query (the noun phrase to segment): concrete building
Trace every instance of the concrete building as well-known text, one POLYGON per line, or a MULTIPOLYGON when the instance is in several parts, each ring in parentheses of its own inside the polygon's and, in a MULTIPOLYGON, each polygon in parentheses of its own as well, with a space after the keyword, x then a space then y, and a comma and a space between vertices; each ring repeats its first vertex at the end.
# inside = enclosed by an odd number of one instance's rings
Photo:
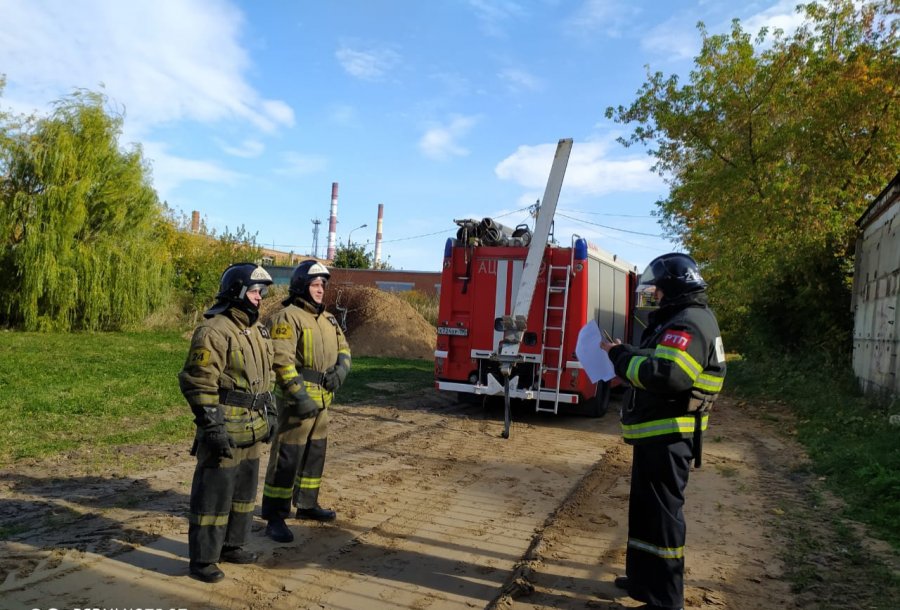
POLYGON ((900 286, 900 171, 856 222, 860 232, 856 245, 852 306, 854 317, 853 350, 853 369, 863 391, 868 393, 900 396, 900 286))

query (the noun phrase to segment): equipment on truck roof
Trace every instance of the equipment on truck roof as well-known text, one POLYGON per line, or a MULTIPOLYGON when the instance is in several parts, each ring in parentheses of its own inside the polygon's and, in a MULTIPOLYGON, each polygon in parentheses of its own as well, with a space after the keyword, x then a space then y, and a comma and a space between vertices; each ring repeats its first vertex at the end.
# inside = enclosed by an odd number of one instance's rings
POLYGON ((435 366, 436 388, 475 396, 504 395, 504 439, 509 437, 511 421, 511 399, 535 400, 535 410, 557 413, 561 404, 595 417, 607 410, 610 383, 593 383, 587 378, 574 352, 578 331, 591 319, 615 336, 629 338, 633 330, 633 300, 637 277, 636 268, 574 236, 569 247, 548 244, 553 225, 553 218, 572 145, 571 138, 559 141, 542 203, 538 208, 533 234, 524 224, 512 230, 488 218, 455 220, 459 228, 456 239, 447 240, 442 274, 435 366))

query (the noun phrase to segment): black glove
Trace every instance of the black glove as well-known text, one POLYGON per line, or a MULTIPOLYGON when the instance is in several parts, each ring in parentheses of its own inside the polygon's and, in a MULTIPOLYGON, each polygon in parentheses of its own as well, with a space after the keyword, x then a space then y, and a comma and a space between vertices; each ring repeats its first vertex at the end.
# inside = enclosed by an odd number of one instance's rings
POLYGON ((341 386, 342 382, 336 370, 336 367, 330 367, 323 375, 322 387, 329 392, 335 392, 341 386))
POLYGON ((204 429, 204 439, 210 450, 212 455, 221 458, 233 458, 232 448, 237 447, 233 440, 227 432, 224 425, 219 424, 208 427, 204 429))
POLYGON ((278 423, 277 412, 274 405, 267 406, 266 417, 268 428, 268 433, 263 442, 270 443, 277 433, 277 425, 278 423))
POLYGON ((291 405, 292 414, 302 420, 314 417, 318 414, 320 408, 310 396, 304 392, 302 395, 295 395, 291 405))
POLYGON ((336 392, 342 385, 349 373, 350 364, 349 357, 341 353, 338 357, 338 363, 327 370, 323 375, 322 387, 329 392, 336 392))

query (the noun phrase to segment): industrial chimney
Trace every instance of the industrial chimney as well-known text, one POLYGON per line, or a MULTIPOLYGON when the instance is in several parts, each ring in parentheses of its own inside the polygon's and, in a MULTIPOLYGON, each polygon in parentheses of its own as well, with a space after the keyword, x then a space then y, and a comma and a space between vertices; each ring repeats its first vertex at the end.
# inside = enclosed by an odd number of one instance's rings
POLYGON ((374 254, 374 265, 377 269, 381 260, 382 227, 383 221, 383 204, 379 202, 378 208, 375 245, 374 254))
POLYGON ((199 233, 200 227, 200 216, 199 211, 193 210, 191 218, 191 233, 195 234, 199 233))
POLYGON ((332 182, 332 189, 328 240, 327 259, 334 261, 336 240, 337 210, 338 186, 338 182, 332 182))

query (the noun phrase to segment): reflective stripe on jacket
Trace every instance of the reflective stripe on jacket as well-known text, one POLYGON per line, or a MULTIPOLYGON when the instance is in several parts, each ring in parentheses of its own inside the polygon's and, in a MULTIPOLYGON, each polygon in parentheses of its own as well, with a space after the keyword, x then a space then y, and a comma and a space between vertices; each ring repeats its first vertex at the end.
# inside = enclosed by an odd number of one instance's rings
POLYGON ((723 385, 726 370, 723 345, 715 315, 707 306, 705 292, 683 297, 651 314, 650 324, 642 337, 640 348, 622 344, 609 350, 617 374, 633 386, 633 394, 623 410, 622 422, 624 440, 631 444, 687 438, 692 438, 698 426, 704 431, 708 423, 708 412, 723 385))
POLYGON ((318 314, 313 306, 302 300, 296 299, 291 304, 274 314, 268 324, 274 347, 274 364, 278 385, 276 392, 282 399, 295 394, 300 388, 322 408, 329 406, 333 399, 333 393, 326 390, 318 383, 304 379, 301 371, 305 369, 322 373, 337 364, 340 355, 344 355, 349 367, 350 349, 345 337, 335 317, 327 311, 318 314), (298 388, 291 388, 298 383, 298 388))

